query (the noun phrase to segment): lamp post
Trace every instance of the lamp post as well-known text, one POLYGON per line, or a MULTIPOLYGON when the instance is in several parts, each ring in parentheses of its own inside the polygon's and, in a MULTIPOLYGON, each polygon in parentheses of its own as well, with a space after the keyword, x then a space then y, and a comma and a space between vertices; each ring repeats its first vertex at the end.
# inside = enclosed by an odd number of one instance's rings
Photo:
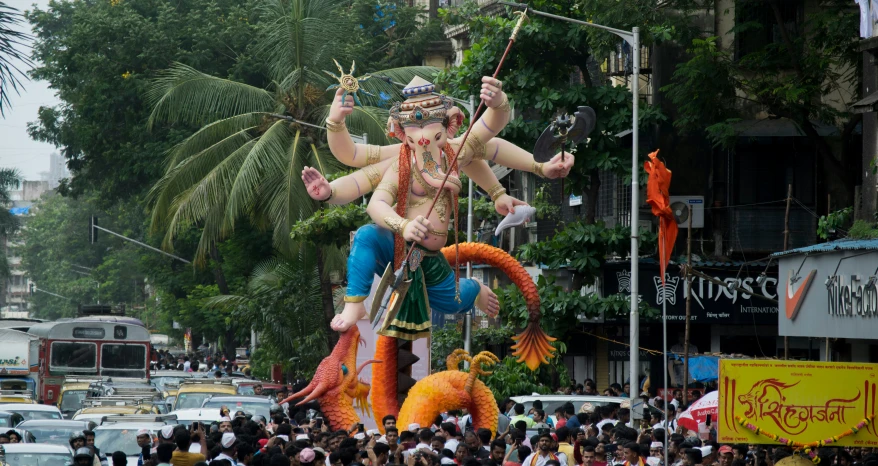
POLYGON ((639 131, 639 85, 640 63, 640 34, 639 27, 633 27, 631 31, 627 31, 597 24, 543 12, 529 8, 526 4, 502 1, 498 3, 518 8, 525 9, 531 14, 588 27, 604 30, 620 37, 628 43, 633 50, 632 89, 633 100, 632 105, 632 148, 631 165, 632 169, 631 190, 631 249, 630 306, 630 370, 629 375, 631 407, 636 406, 639 393, 639 345, 638 280, 639 276, 638 263, 638 216, 639 198, 638 171, 639 159, 638 155, 639 131))

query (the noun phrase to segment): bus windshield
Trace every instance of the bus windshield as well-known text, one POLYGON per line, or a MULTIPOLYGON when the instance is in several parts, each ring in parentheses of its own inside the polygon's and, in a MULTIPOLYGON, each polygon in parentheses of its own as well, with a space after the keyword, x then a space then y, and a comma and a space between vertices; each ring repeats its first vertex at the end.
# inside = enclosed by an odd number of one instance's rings
POLYGON ((146 346, 139 344, 103 344, 101 348, 101 374, 106 376, 130 377, 135 378, 146 378, 147 363, 146 358, 146 346))
POLYGON ((51 346, 51 361, 50 368, 52 373, 66 374, 67 373, 90 374, 97 374, 97 344, 88 342, 76 342, 54 341, 51 346))

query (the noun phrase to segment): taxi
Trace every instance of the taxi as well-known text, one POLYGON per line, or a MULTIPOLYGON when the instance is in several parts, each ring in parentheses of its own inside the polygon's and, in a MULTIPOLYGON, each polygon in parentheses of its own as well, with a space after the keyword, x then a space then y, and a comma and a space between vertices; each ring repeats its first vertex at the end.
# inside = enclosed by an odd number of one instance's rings
POLYGON ((25 404, 36 404, 32 391, 28 390, 0 390, 0 403, 25 404))
POLYGON ((184 381, 178 390, 176 396, 173 409, 178 410, 186 408, 200 408, 205 400, 213 396, 222 395, 237 395, 237 389, 230 379, 191 378, 184 381))
POLYGON ((158 414, 156 409, 152 407, 141 405, 123 405, 119 406, 96 406, 83 408, 76 411, 71 418, 74 420, 88 420, 100 423, 102 419, 108 416, 158 414))
POLYGON ((58 406, 65 418, 68 418, 81 407, 82 402, 88 395, 91 384, 101 379, 97 377, 90 378, 86 377, 67 377, 59 392, 57 407, 58 406))

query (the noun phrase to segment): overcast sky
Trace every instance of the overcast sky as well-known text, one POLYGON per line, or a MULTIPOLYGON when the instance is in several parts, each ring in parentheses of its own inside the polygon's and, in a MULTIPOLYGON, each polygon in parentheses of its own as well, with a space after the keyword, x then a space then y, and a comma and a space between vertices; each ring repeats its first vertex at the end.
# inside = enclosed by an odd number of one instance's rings
MULTIPOLYGON (((37 111, 41 105, 52 106, 59 102, 45 82, 28 80, 23 82, 23 88, 20 95, 10 94, 12 108, 6 110, 5 118, 0 118, 0 167, 10 167, 17 168, 25 180, 40 180, 39 173, 49 169, 49 155, 57 149, 52 145, 31 140, 26 131, 27 123, 37 119, 37 111)), ((0 0, 21 11, 33 9, 34 3, 43 9, 50 0, 0 0)), ((20 28, 30 33, 30 25, 22 24, 20 28)))

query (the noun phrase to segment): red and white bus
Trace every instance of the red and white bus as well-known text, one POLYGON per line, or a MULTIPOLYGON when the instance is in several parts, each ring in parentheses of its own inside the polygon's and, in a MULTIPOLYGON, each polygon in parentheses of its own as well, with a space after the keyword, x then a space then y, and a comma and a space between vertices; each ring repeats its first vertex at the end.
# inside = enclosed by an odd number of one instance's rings
POLYGON ((138 319, 118 317, 92 316, 61 321, 40 323, 31 327, 28 332, 40 338, 40 401, 47 404, 56 404, 65 376, 93 376, 149 380, 150 334, 138 319))

